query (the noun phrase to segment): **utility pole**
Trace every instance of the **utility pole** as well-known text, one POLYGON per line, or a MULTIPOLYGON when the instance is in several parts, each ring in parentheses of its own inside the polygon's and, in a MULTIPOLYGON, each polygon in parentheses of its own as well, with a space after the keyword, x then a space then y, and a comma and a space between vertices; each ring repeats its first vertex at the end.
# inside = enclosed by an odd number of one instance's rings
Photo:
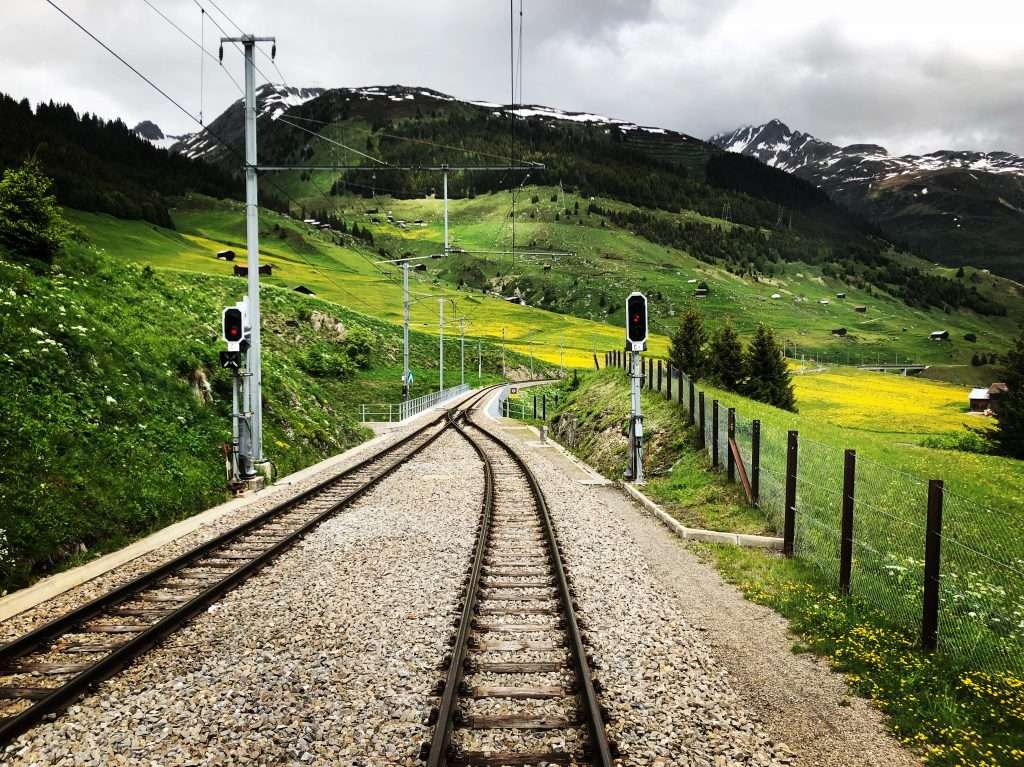
POLYGON ((403 281, 403 401, 410 399, 410 383, 409 378, 410 374, 409 361, 409 334, 410 312, 409 279, 409 261, 402 261, 403 281))
POLYGON ((439 341, 439 391, 444 390, 444 310, 443 310, 445 298, 439 298, 439 326, 440 330, 439 341))
POLYGON ((444 205, 444 254, 447 255, 449 248, 449 229, 448 206, 448 166, 446 163, 441 166, 443 170, 443 183, 444 205))
POLYGON ((221 47, 225 42, 242 44, 244 51, 244 64, 245 95, 244 102, 246 206, 247 282, 248 311, 251 325, 250 344, 247 354, 247 373, 249 377, 247 410, 251 413, 250 424, 250 465, 254 468, 265 463, 262 440, 262 405, 261 328, 259 272, 257 157, 255 81, 255 47, 257 42, 270 42, 276 46, 275 38, 244 35, 238 38, 221 38, 221 47))
POLYGON ((507 380, 506 364, 505 357, 505 335, 506 331, 505 327, 502 327, 502 376, 503 380, 507 380))
POLYGON ((564 377, 564 350, 563 337, 561 334, 559 337, 560 363, 560 377, 564 377))
POLYGON ((532 335, 529 341, 530 367, 530 376, 532 380, 535 376, 534 375, 534 367, 533 344, 533 340, 532 335))
POLYGON ((482 343, 480 339, 478 339, 478 387, 482 380, 482 343))
POLYGON ((464 329, 465 319, 464 315, 459 317, 460 327, 460 384, 465 384, 465 344, 464 329))

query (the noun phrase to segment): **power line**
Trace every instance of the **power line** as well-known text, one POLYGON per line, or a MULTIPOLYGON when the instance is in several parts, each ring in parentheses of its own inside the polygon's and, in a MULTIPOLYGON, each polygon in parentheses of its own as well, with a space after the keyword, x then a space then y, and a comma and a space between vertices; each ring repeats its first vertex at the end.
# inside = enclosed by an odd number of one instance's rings
MULTIPOLYGON (((234 77, 222 64, 214 54, 206 49, 202 43, 196 40, 165 14, 149 0, 141 0, 162 18, 167 23, 171 26, 198 48, 206 56, 217 62, 221 69, 234 85, 239 92, 243 94, 243 89, 234 77)), ((204 20, 207 13, 201 8, 204 20)), ((202 108, 200 108, 200 122, 202 122, 202 108)))
POLYGON ((385 166, 390 165, 385 161, 356 149, 304 127, 290 122, 282 116, 278 116, 277 121, 282 122, 292 127, 329 143, 347 150, 385 166))

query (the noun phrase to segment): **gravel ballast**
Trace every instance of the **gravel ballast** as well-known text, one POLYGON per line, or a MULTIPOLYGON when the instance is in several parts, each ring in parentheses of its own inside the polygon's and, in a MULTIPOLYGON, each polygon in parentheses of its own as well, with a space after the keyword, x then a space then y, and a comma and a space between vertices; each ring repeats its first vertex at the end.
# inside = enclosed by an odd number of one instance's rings
MULTIPOLYGON (((609 714, 608 733, 622 751, 622 765, 753 765, 862 766, 883 764, 892 767, 919 763, 887 734, 878 712, 862 701, 848 697, 842 678, 817 661, 791 653, 793 637, 785 631, 785 621, 768 609, 751 604, 687 551, 687 545, 645 514, 617 488, 581 485, 567 477, 568 459, 554 449, 523 440, 519 429, 499 432, 529 463, 543 487, 576 592, 595 666, 595 676, 602 685, 601 701, 609 714)), ((477 423, 494 429, 494 422, 478 414, 477 423)))
POLYGON ((431 734, 423 719, 435 700, 432 689, 440 678, 439 661, 447 651, 452 619, 480 511, 482 466, 464 439, 451 431, 344 512, 326 522, 295 547, 119 675, 106 682, 51 723, 39 725, 8 747, 4 762, 16 765, 205 764, 418 765, 418 746, 431 734))

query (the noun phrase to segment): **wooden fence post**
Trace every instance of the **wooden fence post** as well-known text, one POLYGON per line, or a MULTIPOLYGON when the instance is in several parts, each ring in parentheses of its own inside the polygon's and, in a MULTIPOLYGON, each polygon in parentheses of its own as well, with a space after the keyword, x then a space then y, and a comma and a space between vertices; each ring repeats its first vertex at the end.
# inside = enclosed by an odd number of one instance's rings
POLYGON ((840 592, 844 595, 850 594, 854 527, 854 505, 856 454, 855 450, 847 449, 844 455, 844 478, 842 507, 839 582, 840 592))
POLYGON ((727 479, 731 482, 735 482, 736 470, 736 465, 734 456, 731 448, 731 444, 735 439, 735 408, 728 408, 727 415, 727 469, 727 479))
POLYGON ((536 419, 537 417, 537 399, 535 393, 533 396, 533 418, 536 419))
POLYGON ((691 425, 693 425, 695 419, 694 418, 695 415, 694 408, 695 385, 691 377, 689 380, 689 420, 691 425))
POLYGON ((542 394, 542 420, 547 421, 546 410, 546 394, 542 394))
POLYGON ((760 463, 760 449, 761 445, 760 420, 755 419, 752 423, 751 446, 751 484, 752 504, 756 507, 759 503, 760 463))
POLYGON ((941 538, 944 485, 942 480, 929 480, 925 549, 923 610, 921 634, 921 644, 924 650, 934 651, 937 645, 939 614, 941 538))
POLYGON ((715 398, 712 403, 712 467, 716 469, 719 465, 719 456, 718 452, 719 444, 719 401, 715 398))
POLYGON ((663 366, 662 361, 660 358, 657 362, 657 391, 660 393, 662 389, 662 376, 663 366))
POLYGON ((794 553, 796 502, 796 492, 798 448, 798 431, 788 431, 785 495, 784 528, 783 537, 783 552, 788 557, 792 557, 794 553))
POLYGON ((699 446, 701 450, 705 449, 706 445, 705 409, 705 398, 704 393, 702 390, 699 394, 699 446))
POLYGON ((647 366, 648 370, 647 383, 647 388, 649 391, 653 388, 654 378, 654 361, 653 357, 649 357, 647 366))
POLYGON ((666 398, 670 403, 672 399, 673 368, 670 361, 665 364, 667 364, 666 398))

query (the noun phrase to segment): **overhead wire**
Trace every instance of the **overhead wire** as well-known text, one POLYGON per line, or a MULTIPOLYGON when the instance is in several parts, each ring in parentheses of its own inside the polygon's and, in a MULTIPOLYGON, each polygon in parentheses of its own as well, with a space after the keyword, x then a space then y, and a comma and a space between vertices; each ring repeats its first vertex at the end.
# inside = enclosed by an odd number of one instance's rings
MULTIPOLYGON (((221 69, 234 85, 239 92, 244 94, 244 90, 232 74, 227 70, 213 53, 206 49, 204 45, 193 37, 178 25, 149 0, 141 0, 148 6, 166 22, 187 39, 201 51, 201 64, 206 56, 217 62, 221 69)), ((202 14, 202 25, 205 26, 205 18, 206 14, 205 9, 201 8, 202 14)), ((201 102, 199 117, 202 125, 202 104, 201 102)), ((201 67, 201 79, 203 76, 203 70, 201 67)))

